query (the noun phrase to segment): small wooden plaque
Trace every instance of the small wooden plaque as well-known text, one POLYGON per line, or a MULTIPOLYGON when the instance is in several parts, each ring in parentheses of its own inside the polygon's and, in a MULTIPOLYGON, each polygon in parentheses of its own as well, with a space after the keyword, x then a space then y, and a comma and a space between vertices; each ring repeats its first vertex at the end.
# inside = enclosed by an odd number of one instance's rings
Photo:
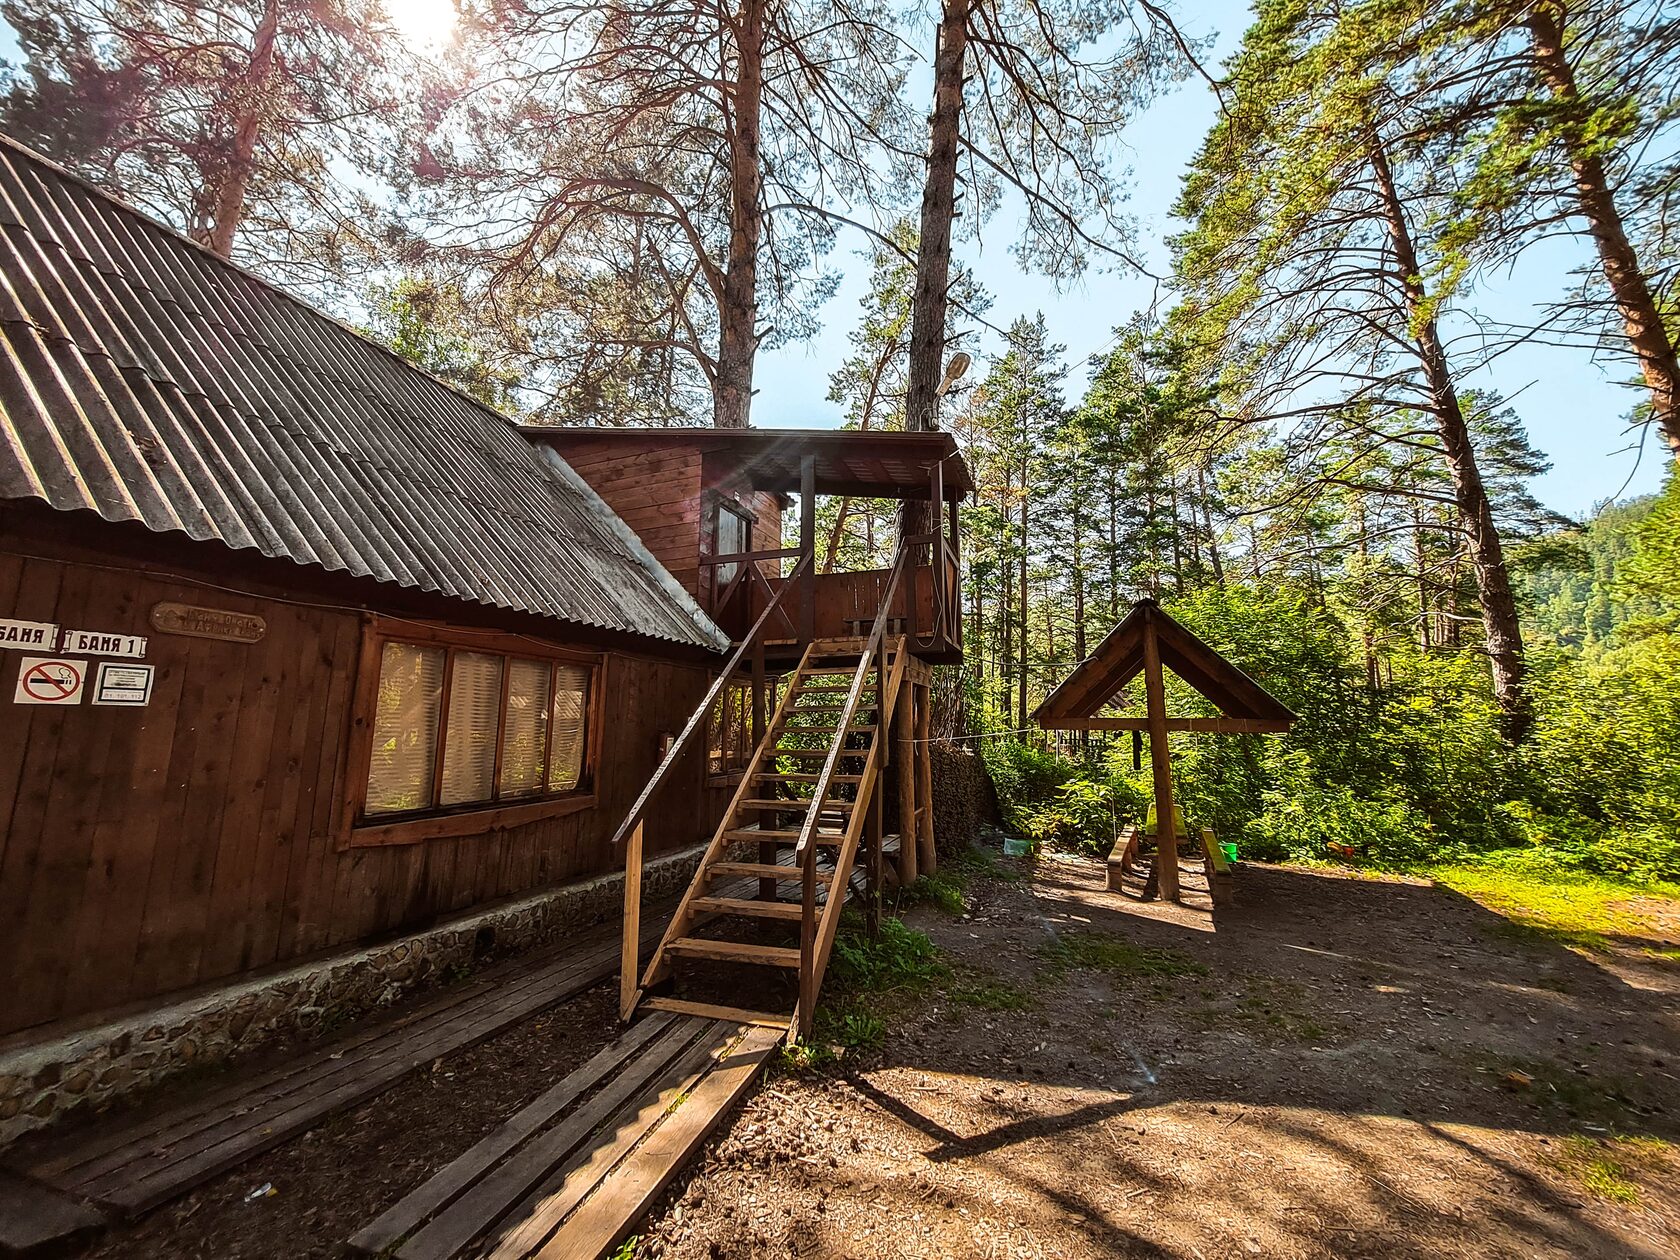
POLYGON ((150 612, 150 623, 158 632, 242 643, 257 643, 266 634, 266 621, 258 615, 161 601, 150 612))

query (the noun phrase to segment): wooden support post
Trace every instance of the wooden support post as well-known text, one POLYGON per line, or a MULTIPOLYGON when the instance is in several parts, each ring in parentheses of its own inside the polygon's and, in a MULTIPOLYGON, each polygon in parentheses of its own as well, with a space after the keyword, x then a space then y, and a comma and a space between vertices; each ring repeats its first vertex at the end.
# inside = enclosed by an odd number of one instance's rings
POLYGON ((1147 717, 1150 728, 1150 748, 1157 822, 1155 864, 1160 895, 1167 900, 1179 901, 1178 862, 1178 841, 1174 819, 1173 796, 1162 668, 1154 620, 1152 616, 1145 621, 1143 639, 1147 717))
POLYGON ((815 590, 816 568, 814 561, 816 529, 815 457, 806 454, 801 460, 801 486, 800 551, 806 562, 800 594, 800 638, 803 643, 810 643, 815 637, 815 590))
POLYGON ((893 718, 895 730, 895 751, 899 830, 898 877, 901 886, 907 886, 916 881, 919 872, 917 800, 916 783, 918 767, 915 757, 913 683, 905 682, 901 686, 893 718))
POLYGON ((639 820, 627 839, 621 953, 620 999, 620 1019, 628 1022, 634 1011, 638 994, 639 960, 639 927, 643 854, 643 825, 639 820))
POLYGON ((868 844, 866 871, 866 924, 869 935, 879 935, 883 863, 882 844, 884 836, 884 804, 885 784, 877 774, 870 799, 865 827, 868 844))
MULTIPOLYGON (((807 852, 802 860, 802 902, 798 1013, 797 1025, 791 1030, 799 1040, 809 1037, 813 1027, 816 992, 817 919, 818 909, 815 899, 815 848, 807 852)), ((829 897, 844 897, 846 889, 837 882, 830 886, 829 897)))
MULTIPOLYGON (((751 731, 754 750, 762 744, 766 733, 766 676, 763 644, 761 640, 755 647, 752 659, 752 700, 751 731)), ((757 899, 761 901, 775 901, 779 896, 777 881, 771 877, 759 880, 757 899)), ((759 863, 772 866, 777 860, 777 850, 773 842, 761 842, 759 846, 759 863)), ((761 828, 774 827, 774 820, 766 818, 766 811, 758 810, 753 817, 761 828)))
POLYGON ((935 874, 938 866, 934 830, 930 739, 931 735, 931 689, 925 685, 915 685, 912 690, 916 705, 916 728, 915 761, 918 779, 917 787, 919 864, 923 874, 935 874))
POLYGON ((956 646, 961 647, 963 640, 963 618, 961 605, 960 542, 960 530, 956 500, 951 500, 948 505, 951 572, 947 591, 948 599, 948 615, 950 619, 952 640, 956 646))

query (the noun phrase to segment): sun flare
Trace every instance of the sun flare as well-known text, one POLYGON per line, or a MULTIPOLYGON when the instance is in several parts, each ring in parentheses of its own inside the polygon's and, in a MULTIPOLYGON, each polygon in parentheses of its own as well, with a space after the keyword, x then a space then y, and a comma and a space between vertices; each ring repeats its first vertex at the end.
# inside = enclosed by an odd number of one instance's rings
POLYGON ((402 40, 417 52, 434 53, 444 48, 454 36, 457 20, 455 0, 387 0, 387 13, 402 40))

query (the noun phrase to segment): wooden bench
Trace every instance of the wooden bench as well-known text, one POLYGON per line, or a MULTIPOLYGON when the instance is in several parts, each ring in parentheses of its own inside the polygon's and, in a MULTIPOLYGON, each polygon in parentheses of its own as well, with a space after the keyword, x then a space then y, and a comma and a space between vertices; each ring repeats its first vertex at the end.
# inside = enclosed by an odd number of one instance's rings
MULTIPOLYGON (((1210 828, 1200 832, 1200 842, 1211 900, 1216 907, 1234 905, 1234 877, 1230 864, 1210 828)), ((1125 882, 1138 858, 1143 841, 1154 838, 1136 826, 1130 826, 1121 833, 1107 859, 1107 889, 1118 893, 1125 890, 1125 882)), ((1185 841, 1188 837, 1181 834, 1178 840, 1185 841)))
POLYGON ((1234 903, 1234 878, 1230 864, 1211 829, 1204 829, 1200 832, 1208 884, 1212 901, 1216 907, 1229 906, 1234 903))

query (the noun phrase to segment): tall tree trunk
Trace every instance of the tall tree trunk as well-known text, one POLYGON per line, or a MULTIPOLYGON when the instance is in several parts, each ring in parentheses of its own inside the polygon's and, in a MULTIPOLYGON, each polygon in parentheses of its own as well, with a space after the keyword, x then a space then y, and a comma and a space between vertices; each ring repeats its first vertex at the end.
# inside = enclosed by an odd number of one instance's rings
MULTIPOLYGON (((1073 603, 1073 624, 1072 629, 1075 662, 1083 662, 1088 654, 1085 607, 1086 597, 1086 582, 1082 522, 1083 488, 1076 480, 1074 486, 1074 505, 1071 514, 1072 529, 1071 544, 1071 572, 1073 603)), ((1080 731, 1078 741, 1083 756, 1088 759, 1090 755, 1091 736, 1089 731, 1080 731)))
POLYGON ((1224 587, 1224 575, 1217 537, 1213 524, 1206 481, 1206 470, 1199 467, 1197 472, 1204 528, 1207 540, 1211 572, 1216 586, 1224 587))
POLYGON ((1172 474, 1168 480, 1171 527, 1172 556, 1175 594, 1182 596, 1184 592, 1184 568, 1182 544, 1180 535, 1182 527, 1179 511, 1176 474, 1172 474))
MULTIPOLYGON (((938 429, 938 389, 943 379, 953 223, 956 216, 956 189, 969 16, 974 0, 943 0, 934 64, 933 101, 916 258, 906 394, 905 428, 912 432, 938 429)), ((899 506, 900 537, 934 532, 938 518, 937 505, 907 498, 899 506)), ((920 548, 913 562, 919 564, 931 561, 930 548, 920 548)))
POLYGON ((1111 625, 1119 621, 1119 575, 1118 566, 1119 546, 1119 501, 1118 474, 1111 460, 1107 476, 1107 535, 1108 611, 1111 625))
POLYGON ((1591 108, 1581 98, 1565 48, 1564 7, 1544 0, 1531 9, 1527 22, 1536 63, 1555 100, 1564 106, 1563 142, 1575 181, 1576 197, 1599 255, 1604 276, 1623 321, 1625 332, 1651 397, 1652 414, 1673 457, 1680 460, 1680 356, 1671 340, 1649 280, 1642 270, 1611 189, 1604 161, 1595 150, 1586 124, 1591 108))
POLYGON ((1466 534, 1476 578, 1487 650, 1492 666, 1494 696, 1501 710, 1507 736, 1514 741, 1524 738, 1532 721, 1524 686, 1525 667, 1518 615, 1492 507, 1477 462, 1473 443, 1425 288, 1414 243, 1383 145, 1373 136, 1371 162, 1381 195, 1398 272, 1414 327, 1417 351, 1422 364, 1443 448, 1451 472, 1460 523, 1466 534))
POLYGON ((730 237, 720 305, 720 342, 714 386, 714 426, 721 428, 743 428, 749 426, 755 355, 758 343, 756 279, 763 218, 761 146, 764 56, 767 0, 743 0, 734 24, 739 56, 725 120, 730 169, 730 237))
POLYGON ((1360 560, 1358 588, 1359 593, 1360 635, 1365 667, 1367 691, 1373 693, 1378 689, 1378 669, 1372 625, 1372 595, 1370 581, 1370 554, 1368 524, 1365 496, 1357 493, 1354 500, 1356 509, 1355 526, 1358 532, 1358 553, 1360 560))
POLYGON ((1010 547, 1010 537, 1013 531, 1012 497, 1013 489, 1008 465, 1004 463, 999 496, 999 519, 1002 525, 999 537, 998 558, 998 610, 997 615, 999 642, 998 668, 1002 684, 1002 712, 1006 720, 1014 706, 1013 690, 1014 660, 1012 597, 1013 585, 1013 556, 1010 547))
POLYGON ((1415 580, 1418 602, 1419 647, 1426 652, 1432 645, 1432 608, 1428 590, 1422 509, 1414 505, 1413 510, 1413 535, 1415 570, 1415 580))
POLYGON ((1020 662, 1019 675, 1018 728, 1025 728, 1027 724, 1029 661, 1029 519, 1030 497, 1027 480, 1028 476, 1027 458, 1024 453, 1022 468, 1021 527, 1019 569, 1020 621, 1020 662))
POLYGON ((238 85, 231 89, 222 106, 235 116, 231 145, 215 181, 199 190, 190 237, 222 257, 229 258, 236 233, 244 218, 257 144, 270 113, 281 0, 267 0, 255 31, 249 64, 238 85))
POLYGON ((937 390, 943 376, 953 223, 956 212, 956 185, 969 17, 974 0, 943 0, 934 65, 934 84, 929 143, 922 202, 912 306, 912 322, 906 400, 906 428, 912 432, 937 429, 937 390))
POLYGON ((1076 660, 1083 661, 1088 653, 1085 619, 1086 579, 1084 568, 1084 550, 1081 526, 1082 515, 1080 497, 1076 486, 1076 498, 1072 513, 1071 566, 1073 604, 1073 633, 1074 653, 1076 660))

